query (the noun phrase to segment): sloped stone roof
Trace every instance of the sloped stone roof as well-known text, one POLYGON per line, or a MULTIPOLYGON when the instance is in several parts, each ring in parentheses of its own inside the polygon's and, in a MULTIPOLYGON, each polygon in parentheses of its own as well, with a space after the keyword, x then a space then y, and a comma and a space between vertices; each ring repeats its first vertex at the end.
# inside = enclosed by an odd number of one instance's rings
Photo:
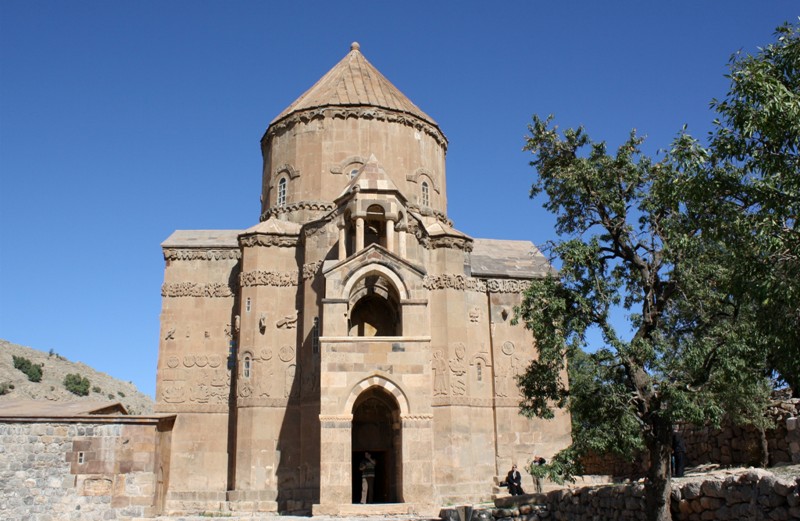
POLYGON ((22 399, 16 399, 0 402, 0 416, 27 417, 64 417, 88 415, 126 415, 129 414, 122 403, 115 401, 102 401, 78 400, 70 402, 57 402, 22 399))
POLYGON ((371 106, 412 115, 438 127, 437 123, 412 102, 372 65, 361 53, 359 44, 354 42, 349 53, 315 84, 275 118, 271 125, 293 113, 328 106, 371 106))
POLYGON ((238 243, 237 239, 242 230, 176 230, 161 244, 162 248, 206 248, 210 247, 225 248, 238 248, 238 243))
POLYGON ((472 251, 470 255, 471 265, 471 274, 475 276, 521 278, 539 278, 555 271, 540 250, 531 241, 480 239, 474 239, 472 251))
POLYGON ((373 154, 359 170, 355 177, 351 180, 342 192, 339 197, 340 198, 353 191, 357 187, 356 191, 387 192, 394 192, 400 195, 403 195, 391 179, 390 179, 373 154))

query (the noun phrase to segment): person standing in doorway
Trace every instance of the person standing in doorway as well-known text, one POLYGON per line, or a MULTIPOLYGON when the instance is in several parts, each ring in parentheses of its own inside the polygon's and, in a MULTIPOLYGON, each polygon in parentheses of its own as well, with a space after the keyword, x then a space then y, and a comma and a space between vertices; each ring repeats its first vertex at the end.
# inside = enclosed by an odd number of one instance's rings
POLYGON ((361 504, 372 503, 373 501, 375 469, 375 461, 369 452, 365 452, 364 457, 359 466, 359 469, 361 473, 362 483, 361 504))

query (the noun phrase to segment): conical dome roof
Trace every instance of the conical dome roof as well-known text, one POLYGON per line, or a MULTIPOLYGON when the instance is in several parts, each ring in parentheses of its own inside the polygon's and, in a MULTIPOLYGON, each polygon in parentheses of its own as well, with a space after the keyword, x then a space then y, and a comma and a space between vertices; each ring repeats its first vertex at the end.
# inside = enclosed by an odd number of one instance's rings
POLYGON ((359 44, 354 42, 349 53, 314 85, 303 94, 272 121, 271 125, 296 112, 328 106, 373 106, 414 116, 438 127, 435 121, 416 106, 386 78, 361 54, 359 44))

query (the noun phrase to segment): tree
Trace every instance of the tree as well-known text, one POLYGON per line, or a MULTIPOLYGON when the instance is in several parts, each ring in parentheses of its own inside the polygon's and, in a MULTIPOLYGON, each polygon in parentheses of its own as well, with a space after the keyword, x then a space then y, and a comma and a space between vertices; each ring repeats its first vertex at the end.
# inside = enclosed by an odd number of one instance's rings
POLYGON ((706 218, 702 225, 707 234, 713 234, 728 245, 735 254, 732 292, 751 300, 758 330, 770 343, 769 365, 776 375, 790 386, 795 397, 800 397, 800 230, 798 222, 800 211, 800 41, 800 25, 786 25, 776 29, 776 40, 753 56, 736 53, 730 61, 730 90, 722 101, 715 100, 710 104, 719 114, 706 149, 686 133, 676 141, 672 152, 676 165, 694 178, 693 205, 697 216, 706 218))
POLYGON ((66 375, 64 379, 63 384, 67 390, 79 396, 88 396, 91 385, 89 379, 76 373, 66 375))
POLYGON ((42 364, 33 364, 28 358, 20 356, 12 355, 13 363, 14 367, 27 375, 29 381, 34 382, 40 382, 43 374, 42 368, 42 364))
POLYGON ((731 252, 722 241, 705 235, 687 205, 695 185, 692 178, 672 164, 668 157, 657 163, 641 154, 642 139, 634 131, 612 156, 603 142, 592 142, 583 128, 565 130, 561 135, 548 119, 534 116, 525 148, 532 153, 537 176, 530 195, 547 194, 545 208, 556 215, 556 232, 563 238, 548 247, 563 262, 558 276, 535 282, 528 289, 516 315, 537 338, 538 356, 519 379, 524 398, 520 408, 525 415, 552 418, 554 406, 566 406, 582 413, 588 421, 567 451, 554 458, 564 472, 576 468, 576 458, 590 449, 628 454, 643 446, 649 459, 646 493, 648 517, 654 520, 670 520, 669 491, 672 426, 679 421, 719 423, 726 411, 743 420, 757 421, 762 415, 769 387, 764 375, 764 346, 748 320, 738 320, 747 309, 729 293, 731 252), (584 366, 584 378, 571 392, 562 377, 566 360, 579 360, 584 366), (595 352, 580 359, 589 328, 598 328, 604 343, 595 352), (620 307, 630 313, 622 332, 617 330, 611 314, 620 307))

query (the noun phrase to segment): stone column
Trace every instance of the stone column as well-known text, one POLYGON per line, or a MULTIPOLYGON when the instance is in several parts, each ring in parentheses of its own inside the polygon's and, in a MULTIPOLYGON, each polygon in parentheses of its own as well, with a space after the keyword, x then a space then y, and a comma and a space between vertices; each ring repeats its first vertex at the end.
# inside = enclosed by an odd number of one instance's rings
POLYGON ((386 241, 386 246, 388 251, 394 252, 395 224, 393 220, 387 218, 386 227, 386 234, 387 232, 386 241))
POLYGON ((339 223, 339 233, 338 256, 338 260, 344 260, 346 257, 346 227, 344 223, 339 223))
POLYGON ((321 436, 320 457, 320 505, 314 505, 312 511, 313 515, 338 515, 340 505, 352 504, 352 478, 351 474, 352 444, 351 438, 352 426, 352 415, 320 415, 321 436))
POLYGON ((364 247, 364 217, 356 217, 356 242, 355 253, 361 251, 364 247))
POLYGON ((405 259, 407 255, 406 252, 406 227, 402 225, 398 232, 399 234, 399 256, 405 259))

